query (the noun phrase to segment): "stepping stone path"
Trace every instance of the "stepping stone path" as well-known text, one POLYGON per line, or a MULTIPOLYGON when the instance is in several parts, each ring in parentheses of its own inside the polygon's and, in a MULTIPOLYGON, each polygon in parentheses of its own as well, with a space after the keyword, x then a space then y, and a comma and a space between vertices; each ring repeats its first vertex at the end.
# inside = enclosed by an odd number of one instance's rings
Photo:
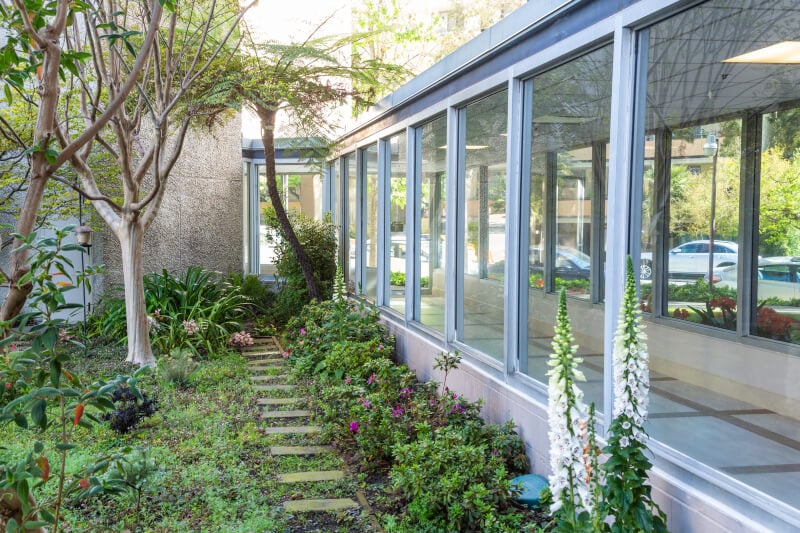
MULTIPOLYGON (((287 366, 282 351, 274 338, 254 338, 254 345, 242 352, 243 356, 247 358, 254 390, 262 393, 256 404, 261 408, 260 419, 271 423, 279 423, 283 425, 270 425, 263 428, 264 432, 269 435, 314 436, 320 433, 322 428, 318 426, 302 424, 312 413, 302 407, 305 402, 305 398, 285 397, 286 393, 296 391, 295 385, 286 384, 288 377, 285 373, 287 366), (270 374, 277 370, 279 374, 270 374)), ((288 500, 283 503, 284 510, 289 513, 341 512, 362 507, 371 512, 363 494, 354 494, 352 498, 304 498, 288 500)), ((306 471, 276 474, 278 482, 283 484, 306 483, 304 484, 329 482, 347 478, 347 473, 342 470, 324 470, 322 471, 306 471)), ((272 456, 293 456, 310 458, 335 451, 331 445, 295 445, 293 446, 273 446, 268 450, 272 456)), ((376 524, 373 517, 372 523, 376 524)))

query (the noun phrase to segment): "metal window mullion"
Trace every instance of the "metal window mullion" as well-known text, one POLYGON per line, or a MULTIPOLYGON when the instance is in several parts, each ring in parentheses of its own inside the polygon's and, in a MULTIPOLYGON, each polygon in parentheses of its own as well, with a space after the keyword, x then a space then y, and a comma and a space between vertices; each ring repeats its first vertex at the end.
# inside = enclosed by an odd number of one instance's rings
POLYGON ((508 93, 508 111, 506 185, 506 220, 505 251, 506 259, 504 289, 504 362, 506 375, 514 374, 520 365, 519 358, 521 353, 522 339, 521 331, 526 331, 522 323, 521 300, 527 300, 527 277, 523 280, 522 271, 527 272, 527 265, 522 265, 521 256, 528 257, 521 251, 527 249, 527 237, 523 236, 528 225, 520 214, 525 212, 525 188, 522 159, 525 151, 521 141, 524 126, 525 90, 521 81, 512 79, 508 93))
POLYGON ((465 153, 464 144, 466 131, 463 117, 466 110, 449 107, 447 115, 447 140, 446 187, 446 211, 447 221, 446 230, 445 293, 445 339, 447 343, 454 341, 457 335, 463 339, 463 283, 464 261, 463 257, 464 217, 461 202, 463 191, 463 179, 465 164, 465 153))
POLYGON ((339 212, 335 214, 335 218, 339 223, 338 233, 340 238, 339 257, 339 263, 345 278, 349 277, 349 241, 348 228, 349 224, 347 211, 348 185, 349 177, 347 171, 347 160, 345 156, 338 159, 339 169, 339 185, 337 193, 339 195, 339 212))
POLYGON ((757 308, 757 278, 760 193, 760 182, 762 122, 762 114, 746 114, 742 120, 742 159, 740 179, 739 240, 737 283, 737 307, 740 311, 737 315, 737 335, 746 336, 751 335, 751 327, 756 318, 757 308))
POLYGON ((407 127, 406 132, 406 223, 405 227, 406 247, 406 262, 405 311, 406 321, 420 320, 420 296, 419 271, 420 267, 419 254, 420 245, 421 199, 421 134, 419 128, 407 127))
POLYGON ((557 171, 558 153, 548 149, 545 153, 545 170, 544 209, 545 213, 544 220, 544 243, 543 247, 544 253, 544 274, 543 278, 545 291, 552 292, 555 288, 555 279, 554 272, 557 236, 557 192, 558 186, 557 171))
POLYGON ((377 262, 376 269, 376 306, 383 306, 388 304, 389 286, 388 266, 390 261, 389 254, 391 247, 391 234, 388 222, 390 218, 389 213, 390 206, 388 201, 391 196, 388 187, 390 186, 389 179, 391 172, 391 151, 388 138, 378 142, 377 149, 377 158, 378 162, 377 177, 377 220, 376 251, 377 262))
MULTIPOLYGON (((666 314, 668 302, 668 257, 669 239, 667 234, 669 226, 670 210, 672 129, 666 126, 656 128, 654 146, 653 173, 654 185, 653 189, 654 199, 651 216, 656 217, 654 242, 651 267, 652 271, 651 278, 651 311, 655 317, 666 314)), ((641 142, 642 150, 645 142, 641 142)), ((641 168, 645 167, 642 160, 641 168)), ((645 98, 646 94, 639 97, 645 98)))
POLYGON ((250 166, 249 187, 250 199, 249 212, 250 236, 250 263, 249 267, 250 273, 260 275, 260 223, 259 200, 258 177, 258 165, 254 161, 250 166))
POLYGON ((529 296, 530 292, 529 281, 530 246, 530 207, 532 171, 531 167, 532 157, 533 110, 534 84, 533 80, 527 80, 521 86, 521 101, 517 101, 521 111, 521 123, 519 127, 519 140, 514 143, 519 147, 520 189, 519 211, 520 215, 519 232, 518 282, 520 294, 517 306, 519 315, 518 322, 518 372, 528 375, 528 342, 529 296))
POLYGON ((594 141, 591 146, 592 156, 592 167, 591 171, 592 179, 591 225, 590 244, 591 255, 590 272, 590 295, 592 303, 598 303, 602 302, 604 275, 603 269, 604 263, 604 227, 605 190, 607 182, 606 169, 606 144, 602 141, 594 141))
POLYGON ((366 241, 365 243, 366 211, 365 207, 366 199, 366 189, 367 153, 366 149, 359 149, 356 155, 356 207, 355 211, 356 225, 356 230, 355 245, 356 249, 355 260, 355 290, 357 295, 362 295, 365 289, 365 259, 366 241))
MULTIPOLYGON (((613 56, 610 138, 616 141, 611 145, 608 190, 608 212, 606 268, 606 291, 604 319, 604 432, 609 428, 613 417, 613 356, 614 336, 624 292, 625 263, 628 254, 638 254, 640 234, 636 240, 632 237, 641 226, 641 199, 638 208, 634 208, 635 198, 641 198, 641 191, 637 194, 634 190, 642 188, 641 180, 632 179, 635 168, 641 168, 643 152, 633 154, 634 147, 638 144, 643 144, 643 127, 641 111, 644 101, 639 99, 633 104, 637 86, 636 74, 647 76, 636 62, 636 33, 618 21, 615 30, 613 56), (634 105, 640 106, 634 113, 634 105)), ((647 54, 642 55, 640 49, 640 55, 646 66, 647 54)))

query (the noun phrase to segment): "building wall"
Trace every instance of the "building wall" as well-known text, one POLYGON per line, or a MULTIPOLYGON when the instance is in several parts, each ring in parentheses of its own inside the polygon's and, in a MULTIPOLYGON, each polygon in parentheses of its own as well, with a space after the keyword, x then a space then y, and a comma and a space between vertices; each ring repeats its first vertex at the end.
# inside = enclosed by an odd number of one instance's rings
POLYGON ((775 236, 782 248, 778 251, 758 228, 790 198, 800 197, 797 125, 800 69, 795 62, 742 60, 740 55, 796 37, 797 19, 794 1, 751 0, 746 2, 658 0, 530 3, 386 99, 340 140, 341 151, 328 167, 328 209, 336 209, 350 282, 371 289, 363 297, 375 303, 398 342, 399 356, 424 380, 442 378, 431 368, 438 352, 459 350, 464 364, 447 383, 473 400, 483 399, 486 419, 498 423, 513 417, 527 445, 534 472, 548 474, 547 369, 558 290, 565 286, 587 402, 595 402, 603 432, 611 425, 614 389, 612 356, 627 256, 640 265, 640 306, 649 338, 650 386, 648 430, 653 460, 651 482, 658 502, 669 516, 671 531, 797 531, 800 526, 800 400, 796 385, 800 367, 800 298, 791 298, 800 282, 800 227, 795 220, 775 236), (379 191, 388 188, 390 179, 405 176, 405 224, 393 228, 389 196, 369 201, 369 166, 361 163, 377 146, 379 191), (389 287, 388 274, 405 265, 405 291, 389 287), (406 158, 400 158, 390 140, 403 133, 406 158), (434 244, 444 252, 432 275, 434 244), (367 255, 376 240, 378 265, 367 255), (403 246, 406 262, 389 254, 403 246), (366 231, 377 212, 378 231, 366 231), (707 252, 712 239, 717 260, 707 252))
MULTIPOLYGON (((239 114, 211 132, 190 129, 181 155, 172 172, 160 211, 145 236, 143 250, 145 273, 167 269, 174 272, 184 271, 190 266, 198 266, 223 273, 242 272, 242 202, 241 119, 239 114)), ((103 254, 96 259, 106 265, 106 273, 103 285, 106 290, 122 282, 121 252, 116 237, 104 226, 102 233, 103 254)))

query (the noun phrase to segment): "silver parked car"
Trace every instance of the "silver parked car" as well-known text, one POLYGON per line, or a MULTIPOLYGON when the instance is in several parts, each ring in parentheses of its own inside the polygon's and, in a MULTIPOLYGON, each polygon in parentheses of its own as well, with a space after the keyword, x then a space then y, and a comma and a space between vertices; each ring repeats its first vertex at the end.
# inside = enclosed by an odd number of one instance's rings
MULTIPOLYGON (((682 244, 671 249, 668 255, 668 270, 670 278, 698 278, 708 273, 710 240, 696 240, 682 244)), ((714 240, 713 268, 719 268, 737 264, 738 259, 738 244, 732 241, 714 240)), ((641 263, 640 278, 644 280, 652 279, 652 254, 644 251, 641 255, 641 263)))
MULTIPOLYGON (((757 291, 756 296, 758 300, 764 300, 770 298, 777 298, 783 300, 789 300, 800 298, 800 257, 772 257, 760 259, 757 273, 757 291)), ((721 287, 736 289, 737 285, 737 269, 735 265, 716 270, 713 275, 715 284, 721 287)))

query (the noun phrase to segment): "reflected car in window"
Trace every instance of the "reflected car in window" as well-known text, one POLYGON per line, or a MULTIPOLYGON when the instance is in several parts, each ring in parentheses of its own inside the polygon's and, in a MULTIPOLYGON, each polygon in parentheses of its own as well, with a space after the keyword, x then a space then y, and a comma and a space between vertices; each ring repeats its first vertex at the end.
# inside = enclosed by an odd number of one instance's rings
MULTIPOLYGON (((697 240, 682 244, 671 249, 668 254, 668 269, 670 279, 677 278, 689 279, 702 277, 707 274, 709 265, 709 256, 710 242, 706 240, 697 240)), ((713 257, 714 261, 713 268, 719 268, 734 265, 738 262, 738 244, 731 241, 715 240, 713 257)), ((652 278, 652 253, 644 251, 641 255, 640 280, 648 280, 652 278)))
MULTIPOLYGON (((558 247, 556 251, 554 270, 554 277, 566 280, 585 279, 589 280, 590 274, 590 265, 591 259, 589 255, 572 248, 558 247)), ((537 248, 532 247, 530 251, 529 260, 529 273, 543 275, 544 271, 544 265, 541 259, 542 258, 541 251, 537 248)))
MULTIPOLYGON (((773 257, 760 259, 757 271, 757 282, 756 297, 759 302, 771 298, 789 301, 800 297, 800 257, 773 257)), ((717 286, 736 289, 738 270, 735 265, 719 269, 714 272, 714 281, 717 286)))

